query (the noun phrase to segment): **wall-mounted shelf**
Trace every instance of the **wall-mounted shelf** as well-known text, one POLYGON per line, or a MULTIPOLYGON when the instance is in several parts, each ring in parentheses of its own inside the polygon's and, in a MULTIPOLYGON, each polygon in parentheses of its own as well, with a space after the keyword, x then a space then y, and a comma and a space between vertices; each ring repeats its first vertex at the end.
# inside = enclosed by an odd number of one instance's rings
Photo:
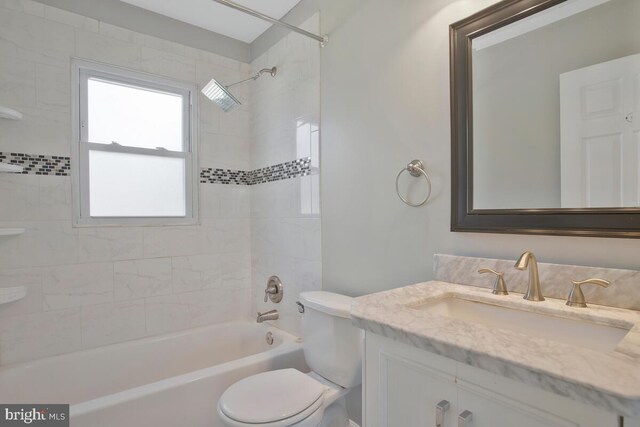
POLYGON ((23 118, 23 116, 20 112, 10 108, 6 107, 0 105, 0 118, 4 119, 15 120, 19 120, 23 118))
POLYGON ((22 166, 6 163, 1 163, 0 161, 0 173, 19 173, 23 172, 23 168, 22 166))
POLYGON ((0 288, 0 305, 10 303, 19 300, 23 298, 27 295, 27 288, 24 286, 17 286, 19 287, 0 288))
POLYGON ((14 236, 23 234, 27 230, 24 228, 0 228, 0 236, 14 236))

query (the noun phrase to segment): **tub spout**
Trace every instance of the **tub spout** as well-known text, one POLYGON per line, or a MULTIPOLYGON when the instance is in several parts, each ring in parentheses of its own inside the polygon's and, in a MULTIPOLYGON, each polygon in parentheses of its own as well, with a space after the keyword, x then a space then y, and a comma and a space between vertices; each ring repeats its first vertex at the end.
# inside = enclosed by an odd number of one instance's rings
POLYGON ((258 312, 257 320, 258 324, 268 320, 276 320, 279 318, 279 314, 277 310, 272 310, 267 312, 263 313, 258 312))

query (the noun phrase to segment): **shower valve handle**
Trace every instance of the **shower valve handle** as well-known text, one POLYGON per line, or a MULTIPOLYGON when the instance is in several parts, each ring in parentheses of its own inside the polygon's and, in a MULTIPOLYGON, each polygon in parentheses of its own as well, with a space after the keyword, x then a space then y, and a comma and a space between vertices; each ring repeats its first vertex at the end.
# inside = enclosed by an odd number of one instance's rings
POLYGON ((269 300, 274 303, 278 303, 282 301, 283 293, 283 286, 281 280, 276 276, 271 276, 268 280, 267 285, 265 291, 264 301, 265 303, 269 300))
POLYGON ((277 288, 266 288, 265 291, 264 302, 266 303, 268 300, 268 296, 277 294, 278 292, 277 288))

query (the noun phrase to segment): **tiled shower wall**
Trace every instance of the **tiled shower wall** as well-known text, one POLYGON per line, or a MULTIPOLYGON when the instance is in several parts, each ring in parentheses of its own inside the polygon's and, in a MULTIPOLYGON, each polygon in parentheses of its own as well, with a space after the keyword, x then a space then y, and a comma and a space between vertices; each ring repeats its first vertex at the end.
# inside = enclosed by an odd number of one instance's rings
MULTIPOLYGON (((300 317, 295 303, 300 292, 321 289, 321 253, 319 187, 320 44, 295 33, 291 33, 250 64, 252 71, 278 66, 278 73, 275 78, 263 77, 255 82, 251 92, 252 117, 251 122, 251 160, 253 169, 309 157, 310 169, 308 174, 290 179, 252 185, 251 202, 253 311, 279 309, 280 319, 272 323, 293 333, 299 333, 300 317), (284 283, 284 300, 278 304, 262 302, 267 281, 270 275, 277 275, 284 283)), ((311 32, 319 32, 319 17, 317 13, 301 26, 311 32)))
MULTIPOLYGON (((25 235, 0 238, 0 287, 28 286, 26 299, 0 307, 0 364, 17 362, 249 316, 251 284, 250 211, 251 187, 244 185, 200 184, 201 225, 180 227, 72 228, 71 185, 69 176, 0 174, 0 227, 26 227, 25 235)), ((92 60, 205 85, 211 77, 227 83, 248 77, 250 65, 113 26, 27 0, 0 0, 0 103, 23 112, 23 121, 0 120, 0 153, 41 154, 68 157, 71 151, 70 66, 72 57, 92 60)), ((211 103, 200 98, 200 167, 239 170, 250 170, 250 136, 249 85, 233 88, 244 105, 229 115, 221 112, 211 103)))

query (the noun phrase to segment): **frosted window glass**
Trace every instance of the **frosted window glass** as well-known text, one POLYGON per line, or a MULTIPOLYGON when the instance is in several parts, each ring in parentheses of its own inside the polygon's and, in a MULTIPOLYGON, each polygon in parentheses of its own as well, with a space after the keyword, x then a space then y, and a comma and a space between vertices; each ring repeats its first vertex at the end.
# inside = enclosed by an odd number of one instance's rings
POLYGON ((138 88, 90 78, 88 82, 88 142, 109 144, 113 142, 126 146, 154 149, 160 147, 173 151, 184 151, 183 140, 183 99, 181 95, 138 88))
POLYGON ((89 151, 90 193, 90 216, 96 217, 186 217, 185 172, 185 159, 98 151, 89 151))

